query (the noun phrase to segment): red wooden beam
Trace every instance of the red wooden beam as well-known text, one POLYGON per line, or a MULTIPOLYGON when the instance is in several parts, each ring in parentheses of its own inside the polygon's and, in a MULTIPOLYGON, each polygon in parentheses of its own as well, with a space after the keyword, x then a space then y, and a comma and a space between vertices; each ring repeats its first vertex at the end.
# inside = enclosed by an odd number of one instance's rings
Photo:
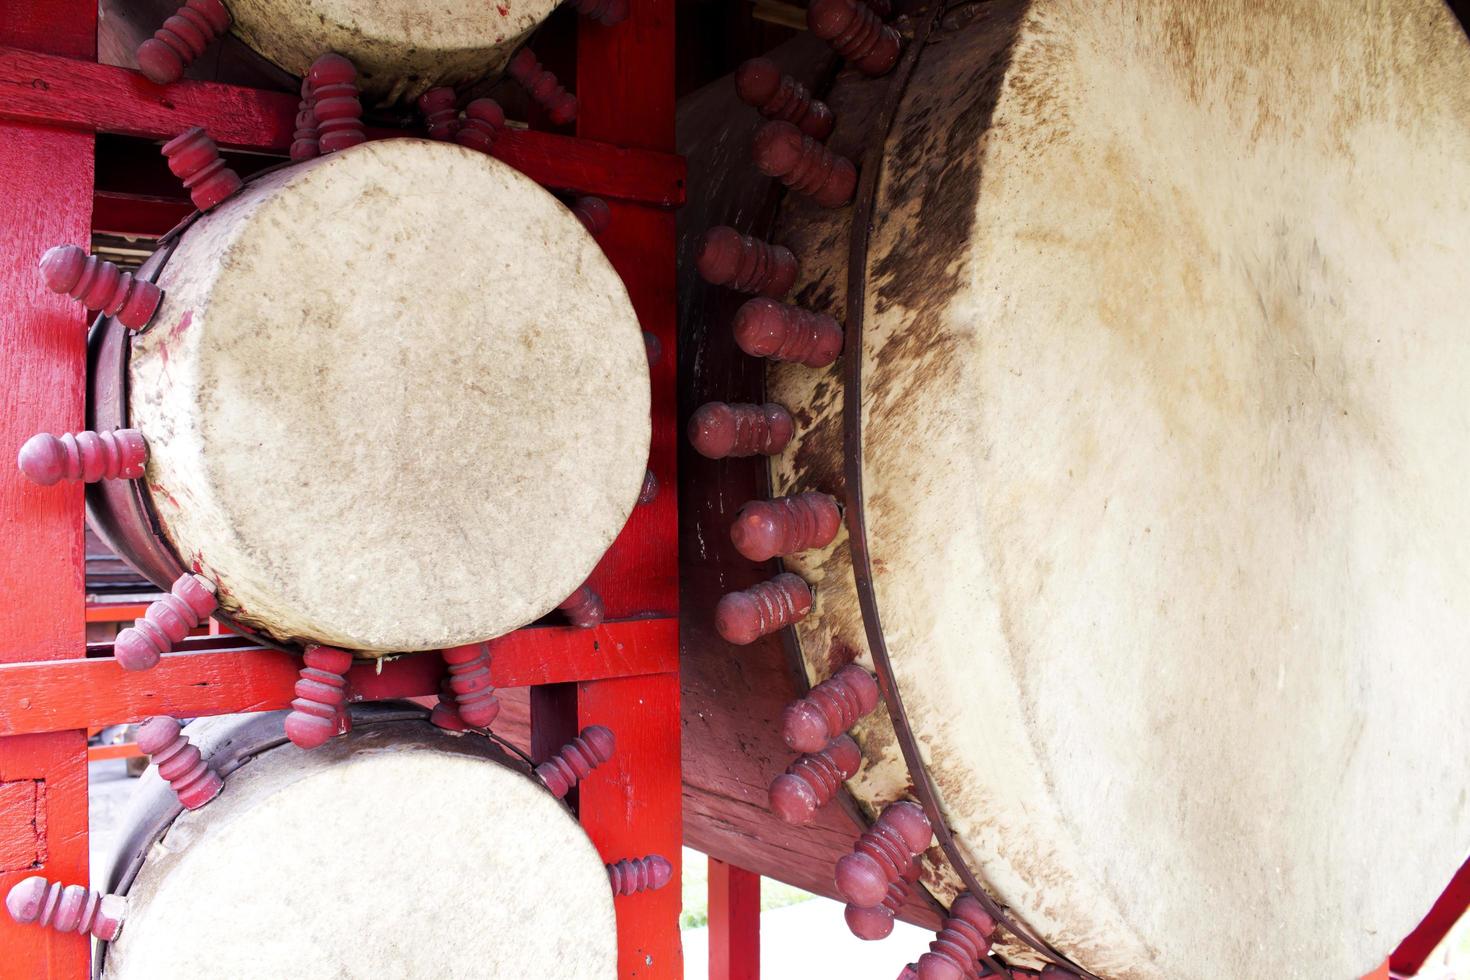
POLYGON ((85 623, 125 623, 143 617, 150 604, 149 602, 102 603, 88 602, 85 608, 85 623))
POLYGON ((1401 943, 1390 958, 1389 965, 1396 974, 1415 975, 1423 966, 1428 957, 1470 908, 1470 859, 1467 859, 1450 881, 1444 891, 1424 919, 1401 943))
MULTIPOLYGON (((298 95, 215 83, 184 80, 165 87, 154 85, 139 73, 126 69, 0 46, 0 118, 155 139, 169 139, 193 125, 202 125, 221 146, 285 155, 291 143, 298 95)), ((554 188, 661 207, 676 207, 684 203, 685 175, 683 159, 669 152, 620 147, 590 139, 568 137, 511 128, 500 134, 492 154, 540 183, 554 188)), ((387 130, 369 130, 370 137, 418 135, 387 130)))
POLYGON ((92 230, 96 232, 135 238, 160 238, 194 210, 192 203, 182 199, 174 199, 99 190, 93 196, 92 230))
MULTIPOLYGON (((290 705, 301 664, 297 658, 282 652, 258 647, 241 647, 239 636, 200 637, 189 651, 165 655, 153 670, 124 672, 111 657, 0 664, 0 736, 126 723, 159 713, 187 717, 282 709, 290 705), (224 649, 198 649, 208 644, 224 649)), ((532 626, 492 641, 492 681, 498 687, 514 687, 677 671, 677 622, 671 618, 611 622, 594 629, 532 626)), ((353 701, 366 701, 437 695, 444 667, 436 654, 413 654, 381 663, 356 663, 348 678, 353 701)), ((105 653, 105 644, 91 648, 105 653)))
POLYGON ((712 858, 708 858, 708 910, 709 980, 759 980, 760 943, 759 938, 760 892, 760 875, 712 858))

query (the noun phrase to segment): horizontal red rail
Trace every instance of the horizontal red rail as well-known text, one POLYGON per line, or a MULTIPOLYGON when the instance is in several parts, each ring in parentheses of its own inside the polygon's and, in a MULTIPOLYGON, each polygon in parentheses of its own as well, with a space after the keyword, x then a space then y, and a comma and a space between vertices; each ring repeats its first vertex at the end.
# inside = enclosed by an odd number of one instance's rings
POLYGON ((85 610, 85 622, 90 623, 125 623, 143 617, 150 604, 149 602, 101 603, 89 603, 85 610))
POLYGON ((94 746, 89 746, 87 752, 88 762, 97 762, 116 759, 122 759, 140 757, 144 754, 137 744, 132 742, 94 746))
MULTIPOLYGON (((0 118, 154 139, 168 139, 192 126, 203 126, 221 146, 285 155, 291 143, 298 99, 296 95, 209 82, 183 81, 162 87, 127 69, 0 46, 0 118)), ((685 169, 682 157, 645 149, 623 148, 597 141, 510 128, 496 140, 493 155, 545 186, 660 207, 677 207, 685 201, 685 169)), ((379 129, 370 136, 416 135, 379 129)))
MULTIPOLYGON (((281 709, 290 705, 301 664, 297 658, 276 650, 244 645, 241 637, 215 636, 185 642, 186 652, 165 655, 154 669, 141 672, 123 671, 109 655, 107 645, 89 645, 89 658, 0 664, 0 736, 88 728, 136 721, 158 713, 186 717, 281 709)), ((492 641, 492 682, 498 687, 514 687, 673 672, 678 668, 677 620, 668 618, 615 621, 596 628, 529 627, 492 641)), ((406 655, 383 663, 355 663, 348 678, 353 700, 366 701, 437 695, 445 667, 436 653, 406 655)))

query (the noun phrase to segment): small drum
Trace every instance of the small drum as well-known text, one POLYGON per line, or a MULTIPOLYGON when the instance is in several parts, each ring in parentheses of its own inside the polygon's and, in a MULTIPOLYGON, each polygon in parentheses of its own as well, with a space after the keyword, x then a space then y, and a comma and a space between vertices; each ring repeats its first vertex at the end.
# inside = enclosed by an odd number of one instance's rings
POLYGON ((279 713, 211 719, 190 725, 186 735, 228 776, 224 791, 200 810, 185 810, 154 769, 143 780, 107 884, 127 897, 126 920, 117 939, 98 948, 98 975, 111 980, 153 980, 164 977, 466 977, 514 980, 545 975, 546 962, 556 962, 556 977, 603 980, 617 972, 617 941, 612 892, 601 857, 570 811, 530 775, 528 766, 479 734, 452 737, 427 723, 420 711, 379 706, 355 710, 352 732, 308 753, 285 742, 279 713))
MULTIPOLYGON (((763 593, 750 622, 797 621, 788 635, 812 684, 853 662, 878 675, 886 702, 853 728, 865 761, 847 787, 870 815, 902 797, 921 802, 936 831, 923 883, 945 904, 967 889, 1004 918, 1000 947, 1012 962, 1130 980, 1279 976, 1343 979, 1371 971, 1426 912, 1470 845, 1470 499, 1464 491, 1470 448, 1470 278, 1470 44, 1440 2, 1242 4, 1166 1, 999 0, 910 10, 904 54, 882 78, 844 71, 827 97, 837 121, 826 149, 852 159, 861 175, 846 207, 788 193, 770 224, 751 223, 750 162, 735 155, 761 123, 752 112, 711 111, 690 154, 702 226, 728 224, 790 248, 800 268, 785 302, 841 324, 842 355, 828 367, 769 360, 762 383, 724 335, 743 295, 686 282, 687 412, 709 399, 781 406, 795 422, 790 444, 769 449, 770 494, 830 493, 843 505, 841 533, 763 570, 796 573, 814 595, 807 613, 791 590, 763 593)), ((742 460, 698 461, 681 491, 695 523, 686 540, 729 540, 742 460)), ((712 659, 769 664, 769 637, 743 649, 710 637, 715 592, 687 600, 686 672, 710 684, 712 659)), ((722 857, 741 847, 777 855, 832 849, 823 837, 751 823, 757 842, 735 846, 698 821, 736 809, 698 802, 691 835, 722 857)), ((738 587, 754 568, 727 548, 693 556, 690 582, 738 587)), ((809 141, 801 152, 839 172, 809 141)))
POLYGON ((533 181, 489 156, 451 144, 400 138, 370 143, 268 173, 189 226, 154 259, 164 299, 148 330, 130 337, 112 320, 93 336, 93 427, 139 429, 148 443, 144 488, 113 480, 88 489, 94 524, 119 551, 164 588, 183 570, 196 571, 216 586, 221 610, 239 624, 281 644, 318 643, 372 654, 442 648, 498 636, 545 615, 580 586, 623 526, 643 487, 650 437, 648 365, 642 333, 621 279, 573 213, 533 181))

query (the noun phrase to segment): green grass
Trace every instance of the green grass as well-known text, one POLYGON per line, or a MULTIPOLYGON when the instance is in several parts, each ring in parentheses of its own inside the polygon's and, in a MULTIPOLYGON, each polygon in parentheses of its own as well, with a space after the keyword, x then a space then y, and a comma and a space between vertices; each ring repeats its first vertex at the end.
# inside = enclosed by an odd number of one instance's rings
MULTIPOLYGON (((708 925, 708 894, 707 863, 704 855, 686 848, 683 855, 682 907, 680 922, 681 929, 699 928, 708 925)), ((761 884, 761 908, 763 912, 796 904, 810 900, 816 896, 802 890, 768 878, 763 878, 761 884)))

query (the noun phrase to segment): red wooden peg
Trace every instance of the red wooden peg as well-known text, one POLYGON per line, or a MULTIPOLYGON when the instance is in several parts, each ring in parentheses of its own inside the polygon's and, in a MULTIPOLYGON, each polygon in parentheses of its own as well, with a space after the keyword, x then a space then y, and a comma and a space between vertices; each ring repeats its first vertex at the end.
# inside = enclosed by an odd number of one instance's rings
POLYGON ((628 16, 629 8, 628 0, 573 0, 575 6, 581 15, 605 26, 609 26, 619 23, 628 16))
POLYGON ((222 790, 223 780, 203 759, 200 750, 189 742, 177 720, 169 716, 155 716, 142 724, 137 731, 137 746, 157 768, 160 776, 167 781, 180 801, 187 809, 196 810, 213 800, 222 790))
POLYGON ((988 954, 997 923, 984 909, 978 900, 968 893, 962 893, 954 901, 929 949, 918 961, 918 980, 963 980, 976 975, 981 956, 988 954))
POLYGON ((727 286, 738 291, 776 298, 784 296, 793 286, 797 273, 797 261, 789 249, 747 236, 727 226, 716 226, 706 231, 696 258, 696 267, 704 281, 717 285, 727 286))
POLYGON ((771 783, 769 794, 772 811, 785 822, 798 825, 810 822, 819 810, 833 799, 844 782, 855 776, 863 760, 858 745, 850 736, 843 733, 817 752, 802 755, 771 783))
POLYGON ((850 729, 855 722, 875 709, 879 698, 878 684, 872 674, 856 664, 848 664, 810 690, 805 697, 791 702, 782 713, 783 738, 788 746, 798 752, 816 752, 830 740, 850 729))
POLYGON ((448 648, 441 652, 448 669, 449 685, 455 698, 457 714, 464 723, 474 728, 488 728, 499 714, 501 706, 491 682, 489 649, 487 644, 481 643, 448 648))
POLYGON ((833 129, 834 117, 831 110, 824 102, 812 98, 807 88, 790 75, 783 73, 775 63, 768 58, 758 57, 746 61, 735 72, 735 83, 738 96, 745 103, 755 108, 766 118, 783 120, 795 125, 805 134, 819 141, 825 140, 833 129))
POLYGON ((315 158, 319 155, 319 134, 314 109, 308 104, 303 103, 296 116, 292 142, 289 152, 291 161, 299 161, 315 158))
POLYGON ((611 219, 611 211, 605 200, 598 197, 590 196, 577 197, 571 210, 592 236, 599 236, 608 226, 611 219))
POLYGON ((428 135, 433 139, 442 141, 453 139, 461 124, 457 107, 457 95, 454 89, 449 87, 437 87, 427 90, 417 101, 417 106, 424 119, 428 135))
POLYGON ((149 669, 156 665, 161 655, 169 652, 193 630, 206 621, 217 605, 215 586, 200 575, 186 572, 171 585, 170 593, 150 604, 143 617, 135 620, 134 625, 119 632, 114 641, 114 657, 123 669, 134 671, 149 669))
POLYGON ((908 900, 913 885, 920 878, 921 866, 917 860, 911 860, 901 876, 890 884, 882 903, 872 907, 862 907, 850 904, 845 907, 844 917, 850 931, 855 937, 867 941, 882 940, 892 933, 897 913, 908 900))
POLYGON ((145 328, 153 317, 162 299, 162 291, 153 283, 137 279, 111 262, 88 254, 76 245, 59 245, 51 248, 42 257, 39 267, 44 280, 51 291, 68 295, 90 310, 98 310, 109 316, 115 316, 127 327, 135 331, 145 328))
POLYGON ((601 624, 604 618, 604 607, 600 596, 587 585, 583 585, 557 607, 565 614, 570 625, 583 628, 595 627, 601 624))
POLYGON ((932 827, 922 808, 911 801, 898 801, 887 806, 874 825, 859 838, 852 853, 844 856, 838 861, 835 872, 835 881, 839 894, 851 904, 861 907, 870 907, 882 904, 891 883, 898 881, 917 855, 928 848, 932 835, 932 827))
POLYGON ((291 742, 304 749, 314 748, 326 742, 329 738, 346 730, 346 673, 352 663, 352 655, 344 650, 315 645, 305 648, 304 665, 295 686, 296 697, 291 703, 291 710, 285 721, 285 733, 291 742))
POLYGON ((82 885, 64 886, 40 876, 31 876, 20 881, 9 890, 5 904, 10 917, 18 924, 34 924, 60 932, 90 934, 98 939, 109 941, 116 938, 122 926, 127 907, 125 898, 118 895, 97 893, 82 885))
POLYGON ((757 562, 826 546, 835 538, 841 526, 841 512, 835 498, 826 493, 808 492, 800 494, 780 497, 767 501, 752 501, 745 504, 737 514, 731 529, 731 539, 738 552, 746 558, 757 562))
POLYGON ((168 84, 178 80, 189 65, 230 28, 232 21, 230 13, 219 0, 187 0, 152 36, 138 47, 136 55, 140 69, 145 76, 157 84, 168 84))
POLYGON ((218 147, 202 127, 193 127, 166 143, 162 149, 171 171, 182 180, 196 208, 205 212, 225 200, 239 190, 242 185, 241 179, 220 157, 218 147))
POLYGON ((600 765, 610 760, 615 750, 615 738, 610 730, 602 726, 590 726, 554 755, 536 767, 535 772, 547 788, 559 799, 564 798, 570 790, 600 765))
POLYGON ((577 108, 577 98, 564 89, 554 74, 544 69, 534 54, 527 48, 523 48, 508 62, 507 71, 548 114, 551 121, 558 126, 568 124, 576 118, 577 108))
POLYGON ((793 573, 782 573, 769 580, 742 591, 727 594, 720 599, 715 612, 715 627, 723 638, 732 644, 744 645, 805 618, 811 608, 812 594, 807 584, 793 573))
POLYGON ((826 42, 861 73, 874 77, 886 74, 896 63, 901 45, 900 36, 895 29, 886 25, 869 5, 858 0, 812 0, 807 12, 808 27, 814 35, 826 42))
POLYGON ((662 888, 672 879, 673 871, 672 864, 665 858, 656 854, 641 858, 625 859, 606 866, 614 894, 626 896, 662 888))
POLYGON ((834 318, 827 314, 817 313, 764 297, 757 297, 746 302, 735 314, 733 332, 738 346, 748 354, 780 361, 800 363, 817 369, 832 364, 841 352, 843 344, 843 330, 834 318))
POLYGON ((488 98, 480 98, 472 101, 466 106, 464 118, 453 135, 453 140, 460 145, 488 153, 505 125, 505 118, 502 108, 495 100, 488 98))
POLYGON ((788 188, 812 198, 818 205, 829 208, 841 207, 852 200, 857 185, 857 171, 850 160, 833 152, 821 143, 804 134, 791 123, 777 120, 765 123, 755 136, 752 157, 757 168, 767 176, 779 179, 788 188))
POLYGON ((912 963, 904 965, 897 977, 897 980, 917 980, 918 976, 917 965, 912 963))
POLYGON ((453 732, 465 732, 469 727, 459 715, 456 696, 450 684, 450 679, 447 673, 441 682, 438 702, 431 711, 429 721, 438 728, 453 732))
POLYGON ((319 131, 318 144, 321 155, 336 152, 364 142, 366 138, 361 117, 362 110, 357 83, 357 72, 351 61, 341 55, 330 53, 318 57, 310 67, 307 77, 311 87, 314 111, 319 131))
POLYGON ((103 479, 139 479, 143 474, 147 458, 147 444, 141 432, 129 428, 99 432, 87 430, 59 435, 39 432, 24 443, 17 456, 18 467, 27 478, 41 486, 50 486, 64 480, 93 483, 103 479))
POLYGON ((652 502, 657 497, 659 488, 657 479, 651 470, 647 470, 645 477, 638 499, 639 505, 645 505, 652 502))
POLYGON ((794 422, 788 411, 782 406, 772 403, 760 404, 711 402, 700 407, 691 416, 688 427, 688 438, 694 449, 707 458, 747 457, 757 454, 778 455, 789 443, 794 433, 794 422))

